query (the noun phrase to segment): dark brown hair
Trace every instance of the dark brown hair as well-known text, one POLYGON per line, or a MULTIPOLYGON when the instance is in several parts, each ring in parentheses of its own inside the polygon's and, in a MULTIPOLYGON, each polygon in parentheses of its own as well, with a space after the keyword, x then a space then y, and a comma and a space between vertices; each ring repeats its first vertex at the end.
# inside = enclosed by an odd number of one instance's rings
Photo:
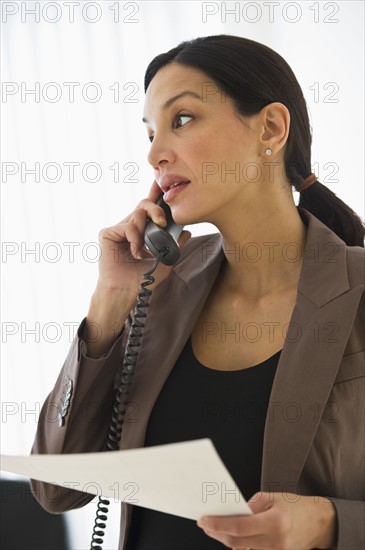
MULTIPOLYGON (((207 74, 222 92, 232 99, 237 113, 246 116, 254 115, 271 102, 280 102, 288 108, 291 120, 288 138, 285 146, 284 161, 287 180, 296 187, 311 173, 311 147, 312 139, 306 103, 300 86, 290 66, 278 53, 263 44, 241 37, 223 34, 198 38, 180 43, 177 47, 155 57, 148 66, 145 75, 144 87, 146 92, 151 81, 159 69, 172 62, 195 68, 207 74)), ((309 211, 339 236, 347 245, 364 247, 365 226, 360 217, 328 188, 318 181, 300 193, 299 206, 309 211)))

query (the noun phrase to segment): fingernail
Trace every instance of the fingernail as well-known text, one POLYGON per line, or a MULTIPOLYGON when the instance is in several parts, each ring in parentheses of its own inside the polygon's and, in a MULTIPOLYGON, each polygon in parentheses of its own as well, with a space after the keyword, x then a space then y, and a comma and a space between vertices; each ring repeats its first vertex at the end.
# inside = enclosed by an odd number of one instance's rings
POLYGON ((208 523, 207 519, 204 517, 203 517, 199 519, 197 523, 198 523, 198 526, 203 527, 207 525, 208 523))
POLYGON ((161 224, 165 225, 166 223, 166 221, 164 217, 163 216, 159 216, 158 219, 159 224, 161 224))

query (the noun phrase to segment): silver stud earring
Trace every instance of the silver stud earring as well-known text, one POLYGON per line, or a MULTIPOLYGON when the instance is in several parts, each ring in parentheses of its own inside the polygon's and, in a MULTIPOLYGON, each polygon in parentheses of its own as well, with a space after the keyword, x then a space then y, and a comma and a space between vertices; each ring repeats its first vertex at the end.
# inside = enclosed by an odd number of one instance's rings
POLYGON ((265 154, 269 156, 270 155, 272 154, 272 150, 269 148, 268 147, 265 151, 265 154))

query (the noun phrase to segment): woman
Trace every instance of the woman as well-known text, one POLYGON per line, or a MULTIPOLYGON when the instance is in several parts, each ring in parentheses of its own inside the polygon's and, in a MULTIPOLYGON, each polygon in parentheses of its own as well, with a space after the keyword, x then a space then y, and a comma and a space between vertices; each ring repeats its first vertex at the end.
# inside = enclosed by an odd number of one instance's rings
MULTIPOLYGON (((91 302, 53 391, 43 407, 33 453, 88 452, 104 450, 119 365, 124 350, 142 274, 151 267, 150 253, 143 247, 143 233, 147 217, 164 227, 164 210, 155 204, 162 191, 175 221, 183 225, 210 221, 220 233, 194 238, 185 230, 180 237, 181 257, 172 268, 159 263, 130 396, 131 409, 124 424, 120 448, 127 449, 210 436, 243 495, 250 500, 253 516, 209 517, 204 524, 122 503, 120 548, 127 550, 157 549, 280 548, 362 548, 364 544, 364 418, 363 409, 364 297, 364 225, 357 215, 311 174, 311 138, 307 110, 300 86, 289 66, 277 53, 262 44, 239 37, 218 35, 185 42, 152 60, 145 75, 146 100, 143 118, 151 144, 148 160, 154 171, 154 181, 148 196, 121 222, 100 232, 101 255, 98 282, 91 302), (60 404, 59 426, 50 421, 55 404, 60 404), (294 204, 291 186, 301 193, 298 207, 294 204), (84 413, 92 403, 96 411, 94 419, 84 413)), ((91 495, 33 481, 33 489, 41 504, 54 513, 80 506, 91 500, 91 495)))

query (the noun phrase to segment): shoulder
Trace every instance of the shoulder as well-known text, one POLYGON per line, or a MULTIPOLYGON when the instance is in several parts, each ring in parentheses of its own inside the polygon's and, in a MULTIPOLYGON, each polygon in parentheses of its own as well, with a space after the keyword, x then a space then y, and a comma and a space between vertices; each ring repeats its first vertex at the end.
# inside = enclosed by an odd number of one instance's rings
MULTIPOLYGON (((335 292, 344 291, 357 287, 364 288, 365 274, 365 251, 364 247, 358 246, 350 246, 332 229, 313 214, 304 208, 298 208, 299 213, 308 229, 305 249, 304 254, 304 260, 310 267, 309 271, 315 271, 317 286, 323 288, 325 293, 330 297, 332 288, 335 292)), ((318 303, 323 303, 325 297, 318 295, 318 303)), ((313 277, 313 273, 310 273, 309 279, 313 277)))
POLYGON ((358 287, 362 288, 362 294, 361 294, 353 324, 352 330, 345 350, 344 355, 353 355, 354 360, 360 360, 360 355, 356 356, 356 352, 360 352, 362 355, 361 359, 362 363, 362 372, 364 368, 364 360, 363 356, 365 348, 365 294, 364 290, 365 286, 365 249, 359 246, 346 246, 346 261, 348 280, 350 288, 354 289, 358 287))
POLYGON ((365 282, 365 249, 359 246, 346 246, 346 260, 348 272, 349 282, 351 287, 355 286, 360 285, 364 286, 365 282))

